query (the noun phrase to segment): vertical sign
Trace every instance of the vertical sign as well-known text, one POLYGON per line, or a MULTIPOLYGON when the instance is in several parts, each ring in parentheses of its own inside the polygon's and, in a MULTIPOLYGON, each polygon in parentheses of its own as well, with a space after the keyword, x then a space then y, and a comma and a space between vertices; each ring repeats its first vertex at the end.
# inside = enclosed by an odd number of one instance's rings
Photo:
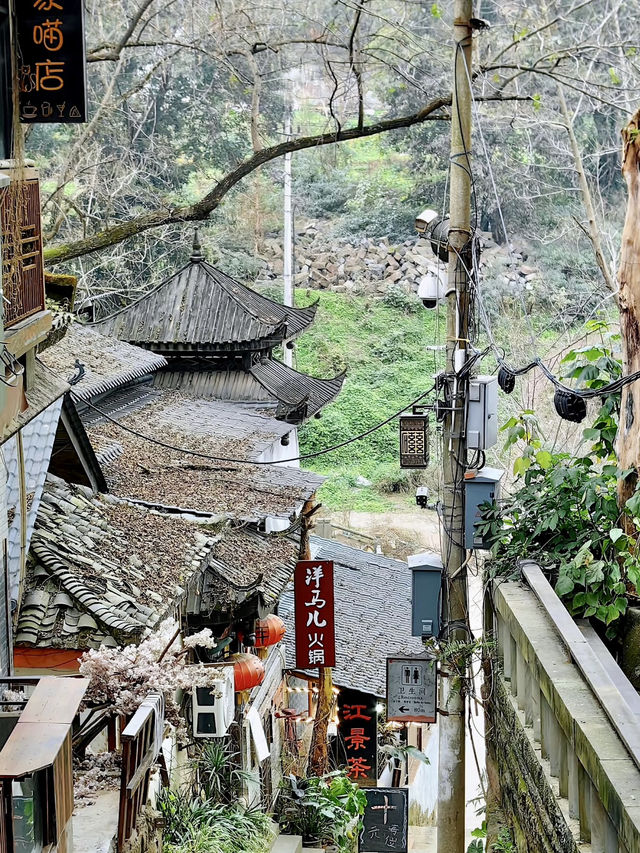
POLYGON ((347 776, 362 787, 375 787, 377 783, 377 721, 376 698, 370 694, 348 689, 341 689, 338 698, 338 729, 340 744, 338 762, 346 764, 347 776))
POLYGON ((407 853, 408 847, 408 788, 377 788, 364 791, 367 800, 363 820, 363 828, 361 832, 359 843, 359 853, 387 853, 392 850, 398 853, 407 853))
POLYGON ((84 0, 20 0, 16 4, 17 36, 17 55, 19 82, 20 121, 24 123, 76 123, 86 121, 86 73, 84 27, 84 0))
POLYGON ((430 723, 436 722, 436 664, 435 659, 423 658, 387 658, 387 721, 430 723))
POLYGON ((296 667, 303 669, 314 667, 335 667, 335 642, 333 561, 310 561, 297 562, 294 579, 296 652, 296 667))

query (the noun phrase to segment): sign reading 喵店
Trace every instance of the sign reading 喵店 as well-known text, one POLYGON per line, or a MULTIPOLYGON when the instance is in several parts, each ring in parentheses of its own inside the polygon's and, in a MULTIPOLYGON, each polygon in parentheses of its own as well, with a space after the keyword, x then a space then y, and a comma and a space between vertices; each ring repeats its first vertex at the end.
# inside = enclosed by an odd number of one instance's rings
POLYGON ((297 562, 294 579, 295 613, 296 667, 302 669, 335 666, 335 643, 333 561, 316 561, 310 560, 297 562))
POLYGON ((86 121, 86 74, 83 0, 19 0, 16 7, 20 121, 24 123, 77 123, 86 121))

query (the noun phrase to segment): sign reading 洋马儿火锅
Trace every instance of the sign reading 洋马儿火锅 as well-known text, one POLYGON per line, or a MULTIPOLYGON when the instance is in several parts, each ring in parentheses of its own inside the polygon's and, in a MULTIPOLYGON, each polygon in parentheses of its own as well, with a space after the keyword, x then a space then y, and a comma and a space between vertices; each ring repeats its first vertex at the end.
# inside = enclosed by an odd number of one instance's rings
POLYGON ((297 668, 305 669, 319 667, 335 667, 335 639, 333 561, 316 561, 310 560, 297 562, 294 578, 296 661, 297 668))
POLYGON ((387 658, 387 721, 429 723, 436 722, 436 695, 437 673, 435 659, 421 657, 419 658, 387 658))
POLYGON ((344 766, 350 779, 362 787, 375 787, 377 783, 377 717, 376 700, 374 696, 358 691, 342 688, 338 696, 338 732, 337 763, 344 766))
POLYGON ((387 853, 391 851, 398 853, 407 853, 408 847, 408 788, 371 788, 364 791, 367 803, 363 817, 363 826, 359 841, 359 853, 387 853))
POLYGON ((17 41, 16 49, 18 69, 20 121, 24 123, 77 123, 86 121, 87 112, 84 19, 84 0, 20 0, 16 5, 17 41))

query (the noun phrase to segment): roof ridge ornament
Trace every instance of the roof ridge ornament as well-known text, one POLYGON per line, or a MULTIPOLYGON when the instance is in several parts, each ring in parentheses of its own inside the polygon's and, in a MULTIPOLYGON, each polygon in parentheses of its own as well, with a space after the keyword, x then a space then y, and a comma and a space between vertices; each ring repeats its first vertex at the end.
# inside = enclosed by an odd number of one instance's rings
POLYGON ((202 252, 202 247, 199 238, 198 228, 196 227, 194 230, 194 235, 192 253, 190 257, 191 263, 200 263, 205 260, 204 256, 202 252))

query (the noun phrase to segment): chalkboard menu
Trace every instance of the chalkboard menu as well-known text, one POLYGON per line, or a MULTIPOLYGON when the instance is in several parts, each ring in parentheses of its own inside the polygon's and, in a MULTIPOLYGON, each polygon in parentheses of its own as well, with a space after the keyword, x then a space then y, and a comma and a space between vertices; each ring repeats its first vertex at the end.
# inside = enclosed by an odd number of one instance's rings
POLYGON ((359 847, 360 853, 388 853, 393 850, 397 853, 408 853, 408 788, 370 788, 363 791, 367 799, 367 804, 363 818, 363 828, 360 836, 359 847))

